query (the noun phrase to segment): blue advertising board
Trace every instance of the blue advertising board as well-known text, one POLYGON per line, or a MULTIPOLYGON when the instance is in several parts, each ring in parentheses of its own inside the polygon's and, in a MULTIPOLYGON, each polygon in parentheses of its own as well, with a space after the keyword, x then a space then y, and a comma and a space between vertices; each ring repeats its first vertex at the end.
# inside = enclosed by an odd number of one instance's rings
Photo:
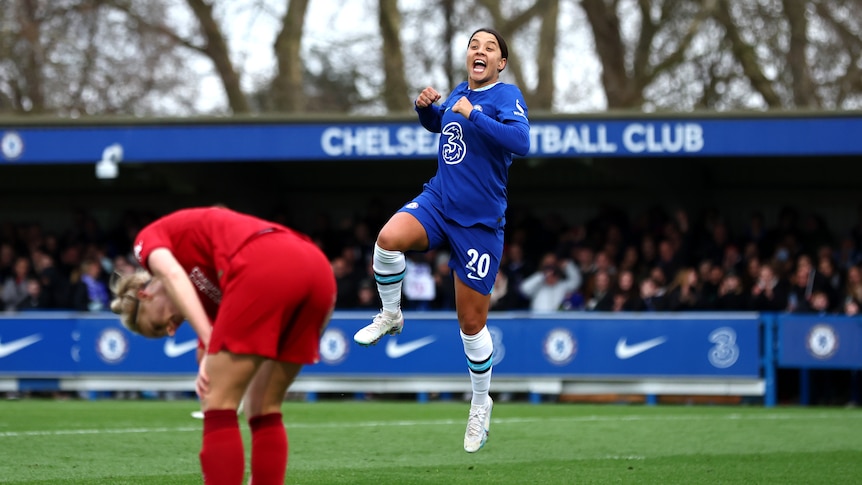
POLYGON ((41 318, 7 318, 0 321, 0 375, 29 376, 49 375, 54 376, 74 375, 78 372, 75 349, 77 344, 76 338, 78 334, 77 326, 73 321, 41 318))
POLYGON ((777 363, 779 367, 804 368, 845 369, 862 368, 862 317, 853 318, 829 316, 781 315, 777 317, 777 363))
MULTIPOLYGON (((620 378, 643 377, 739 377, 756 378, 760 376, 760 322, 756 315, 731 316, 663 315, 604 318, 584 316, 560 318, 535 316, 524 318, 496 318, 493 314, 487 323, 495 344, 494 373, 499 376, 539 376, 620 378)), ((463 347, 454 317, 436 317, 432 315, 409 316, 403 334, 386 339, 376 346, 368 348, 357 347, 352 341, 353 333, 367 323, 367 316, 335 318, 323 336, 321 343, 321 364, 304 369, 304 375, 425 375, 464 374, 465 370, 463 347)))
MULTIPOLYGON (((761 364, 759 321, 756 316, 684 316, 676 315, 622 318, 570 317, 566 318, 514 317, 493 314, 488 326, 495 341, 494 374, 504 376, 615 377, 759 377, 761 364)), ((161 340, 146 339, 123 328, 114 316, 59 318, 47 315, 0 319, 0 375, 32 376, 47 375, 59 376, 89 374, 187 374, 196 372, 195 354, 196 338, 188 325, 183 325, 174 337, 161 340)), ((454 316, 447 313, 407 314, 409 323, 401 335, 385 339, 381 344, 366 349, 352 342, 352 334, 367 323, 368 315, 354 315, 347 313, 335 316, 321 339, 321 363, 302 370, 305 376, 463 376, 465 371, 463 348, 454 316)))
POLYGON ((84 314, 22 313, 17 316, 0 319, 0 376, 47 377, 77 376, 83 374, 149 374, 194 374, 197 369, 195 354, 197 340, 194 333, 188 325, 182 325, 174 337, 161 340, 148 339, 132 333, 123 327, 114 315, 90 316, 84 314))
MULTIPOLYGON (((862 317, 742 313, 652 313, 606 314, 562 312, 542 315, 491 313, 488 324, 495 345, 494 375, 512 380, 555 379, 562 381, 643 381, 652 379, 724 383, 737 380, 764 380, 766 406, 776 404, 776 368, 862 369, 862 317)), ((47 381, 94 378, 192 378, 197 370, 195 355, 197 340, 189 326, 183 325, 172 339, 150 340, 127 331, 112 314, 27 312, 0 316, 0 384, 39 389, 56 385, 47 381)), ((303 379, 384 381, 388 379, 464 378, 466 371, 463 350, 454 313, 407 313, 405 331, 367 349, 353 343, 352 334, 368 322, 367 313, 337 312, 321 338, 321 362, 303 369, 303 379)))
MULTIPOLYGON (((119 146, 124 162, 168 162, 363 160, 436 158, 439 135, 428 132, 415 121, 389 121, 382 119, 361 122, 303 123, 250 122, 145 124, 135 125, 89 125, 85 123, 45 126, 7 124, 0 126, 0 161, 12 163, 96 163, 108 147, 119 146)), ((832 155, 862 155, 862 116, 844 114, 831 116, 788 117, 702 118, 693 117, 559 120, 531 120, 531 157, 546 158, 562 157, 729 156, 832 155)))

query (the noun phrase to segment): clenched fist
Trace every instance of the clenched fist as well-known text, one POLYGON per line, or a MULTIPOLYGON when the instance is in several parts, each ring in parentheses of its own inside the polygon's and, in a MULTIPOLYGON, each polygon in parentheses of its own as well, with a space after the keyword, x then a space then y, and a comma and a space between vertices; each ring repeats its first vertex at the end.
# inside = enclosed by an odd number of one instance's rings
POLYGON ((441 98, 441 94, 432 87, 427 87, 422 91, 416 99, 415 104, 418 108, 425 108, 436 102, 441 98))

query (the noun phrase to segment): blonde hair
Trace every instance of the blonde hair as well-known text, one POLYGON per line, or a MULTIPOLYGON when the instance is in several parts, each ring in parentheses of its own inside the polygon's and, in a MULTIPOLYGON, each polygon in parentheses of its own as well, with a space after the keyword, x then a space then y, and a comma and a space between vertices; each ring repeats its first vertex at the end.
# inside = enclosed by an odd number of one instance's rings
POLYGON ((140 334, 140 330, 137 320, 137 311, 140 303, 136 292, 141 289, 151 278, 150 274, 142 269, 130 274, 120 274, 115 272, 111 277, 110 288, 115 295, 110 304, 110 308, 113 313, 120 315, 120 321, 126 328, 133 332, 140 334))
POLYGON ((675 288, 689 286, 688 281, 689 277, 693 274, 697 277, 697 273, 694 268, 685 266, 678 270, 669 288, 671 290, 675 288))

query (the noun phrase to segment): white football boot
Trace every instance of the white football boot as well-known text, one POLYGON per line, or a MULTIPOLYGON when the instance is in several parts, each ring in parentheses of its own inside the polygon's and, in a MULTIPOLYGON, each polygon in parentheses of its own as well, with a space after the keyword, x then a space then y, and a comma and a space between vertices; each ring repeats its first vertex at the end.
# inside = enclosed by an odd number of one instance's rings
POLYGON ((474 453, 480 450, 486 442, 488 437, 492 410, 493 406, 493 401, 489 396, 485 405, 471 405, 467 426, 464 438, 464 450, 469 453, 474 453))
POLYGON ((368 346, 376 344, 385 334, 396 335, 401 333, 403 329, 404 319, 400 308, 395 315, 383 310, 375 316, 372 323, 358 331, 354 336, 354 341, 358 344, 364 346, 368 346))

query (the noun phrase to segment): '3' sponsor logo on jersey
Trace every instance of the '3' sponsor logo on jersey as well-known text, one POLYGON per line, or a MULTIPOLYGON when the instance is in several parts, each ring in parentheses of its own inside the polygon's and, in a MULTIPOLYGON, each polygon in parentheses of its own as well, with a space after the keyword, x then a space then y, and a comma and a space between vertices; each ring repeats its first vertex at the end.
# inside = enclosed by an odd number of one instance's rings
POLYGON ((445 136, 446 140, 441 147, 440 155, 446 165, 454 165, 463 161, 466 155, 467 148, 463 138, 463 130, 461 126, 458 122, 453 121, 447 124, 441 131, 441 135, 445 136))

